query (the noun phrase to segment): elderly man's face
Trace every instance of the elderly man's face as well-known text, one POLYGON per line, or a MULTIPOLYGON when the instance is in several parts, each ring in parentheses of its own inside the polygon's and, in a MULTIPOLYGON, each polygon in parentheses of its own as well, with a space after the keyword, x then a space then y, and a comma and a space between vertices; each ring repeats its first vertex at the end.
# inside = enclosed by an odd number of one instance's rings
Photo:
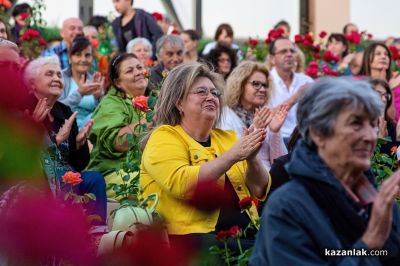
POLYGON ((65 21, 64 20, 63 26, 61 30, 61 36, 65 42, 69 45, 70 45, 75 37, 75 36, 84 34, 83 33, 83 24, 81 20, 77 18, 70 18, 65 21))
POLYGON ((57 98, 60 96, 64 86, 62 76, 61 70, 59 65, 52 64, 48 64, 42 66, 39 71, 37 78, 33 82, 32 88, 35 94, 38 99, 47 98, 57 98))
POLYGON ((159 58, 162 63, 167 70, 169 71, 173 69, 175 67, 183 63, 183 47, 182 47, 175 45, 171 45, 171 43, 165 43, 165 44, 161 49, 160 53, 159 54, 159 58))
POLYGON ((377 136, 376 125, 377 127, 377 121, 373 121, 365 112, 362 108, 351 108, 349 107, 340 112, 337 118, 333 135, 329 137, 321 137, 317 136, 311 131, 311 136, 318 149, 318 152, 321 157, 334 172, 339 171, 351 172, 357 174, 370 168, 370 160, 376 144, 377 136))

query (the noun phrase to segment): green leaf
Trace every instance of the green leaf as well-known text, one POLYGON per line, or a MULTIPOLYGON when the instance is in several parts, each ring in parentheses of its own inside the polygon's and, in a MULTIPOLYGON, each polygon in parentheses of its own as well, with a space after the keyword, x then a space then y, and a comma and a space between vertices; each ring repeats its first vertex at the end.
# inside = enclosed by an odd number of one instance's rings
POLYGON ((150 109, 154 109, 155 106, 157 101, 157 98, 153 96, 149 96, 147 102, 150 109))
POLYGON ((84 196, 85 197, 89 199, 90 200, 96 201, 94 200, 96 200, 96 196, 92 193, 85 193, 84 196))
POLYGON ((130 175, 125 175, 122 179, 124 180, 122 181, 128 182, 130 179, 130 175))
POLYGON ((152 111, 150 111, 146 113, 146 120, 147 122, 151 122, 152 121, 154 116, 154 112, 152 111))
POLYGON ((120 185, 116 184, 115 184, 112 189, 113 189, 113 191, 117 193, 121 191, 121 189, 120 185))

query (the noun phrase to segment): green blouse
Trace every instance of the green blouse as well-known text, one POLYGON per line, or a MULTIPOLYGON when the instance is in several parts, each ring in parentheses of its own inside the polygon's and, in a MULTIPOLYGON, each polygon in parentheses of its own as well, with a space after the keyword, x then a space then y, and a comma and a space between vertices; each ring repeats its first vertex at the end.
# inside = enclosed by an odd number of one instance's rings
POLYGON ((138 122, 138 117, 132 105, 132 98, 112 87, 105 96, 101 100, 99 104, 93 113, 92 118, 94 121, 89 138, 93 145, 93 149, 90 156, 90 161, 88 166, 88 170, 99 171, 105 176, 116 171, 117 168, 121 168, 122 163, 125 161, 127 152, 119 152, 114 149, 114 141, 118 133, 121 128, 130 124, 138 122))

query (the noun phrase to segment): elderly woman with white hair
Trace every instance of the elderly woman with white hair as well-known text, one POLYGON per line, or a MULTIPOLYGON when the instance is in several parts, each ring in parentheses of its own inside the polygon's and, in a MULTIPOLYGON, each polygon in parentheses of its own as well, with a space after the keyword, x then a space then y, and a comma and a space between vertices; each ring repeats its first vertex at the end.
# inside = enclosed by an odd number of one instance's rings
POLYGON ((87 204, 88 213, 99 215, 102 220, 99 224, 104 224, 106 220, 106 206, 105 183, 103 176, 97 172, 93 172, 83 171, 86 167, 89 161, 89 151, 87 137, 93 123, 90 119, 79 131, 76 121, 77 112, 72 113, 71 109, 67 106, 57 101, 61 94, 64 87, 62 75, 58 56, 40 57, 30 62, 25 69, 24 77, 25 83, 32 92, 36 100, 36 106, 32 112, 32 116, 36 122, 41 123, 46 129, 46 136, 45 140, 46 146, 43 153, 42 163, 52 189, 70 190, 70 186, 62 183, 62 177, 67 171, 80 172, 83 181, 78 185, 73 187, 78 194, 92 193, 96 196, 96 200, 87 204))
POLYGON ((396 172, 382 183, 379 192, 375 187, 375 181, 370 170, 372 156, 377 140, 377 122, 382 110, 382 104, 378 95, 367 82, 347 79, 327 79, 318 81, 307 90, 298 103, 297 117, 298 127, 303 139, 299 141, 286 168, 292 179, 273 193, 265 208, 250 265, 400 265, 400 219, 399 210, 395 203, 395 199, 400 187, 400 173, 396 172))
POLYGON ((128 42, 126 49, 126 52, 135 54, 145 67, 151 67, 154 65, 154 61, 152 59, 153 54, 152 49, 152 45, 146 38, 138 37, 137 37, 128 42))

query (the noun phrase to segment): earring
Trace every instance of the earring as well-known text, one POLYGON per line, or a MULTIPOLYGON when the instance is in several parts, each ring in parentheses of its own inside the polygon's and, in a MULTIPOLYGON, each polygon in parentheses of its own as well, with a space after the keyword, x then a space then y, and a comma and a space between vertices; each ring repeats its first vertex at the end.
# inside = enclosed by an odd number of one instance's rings
POLYGON ((179 108, 179 113, 182 117, 184 113, 182 108, 179 108))

